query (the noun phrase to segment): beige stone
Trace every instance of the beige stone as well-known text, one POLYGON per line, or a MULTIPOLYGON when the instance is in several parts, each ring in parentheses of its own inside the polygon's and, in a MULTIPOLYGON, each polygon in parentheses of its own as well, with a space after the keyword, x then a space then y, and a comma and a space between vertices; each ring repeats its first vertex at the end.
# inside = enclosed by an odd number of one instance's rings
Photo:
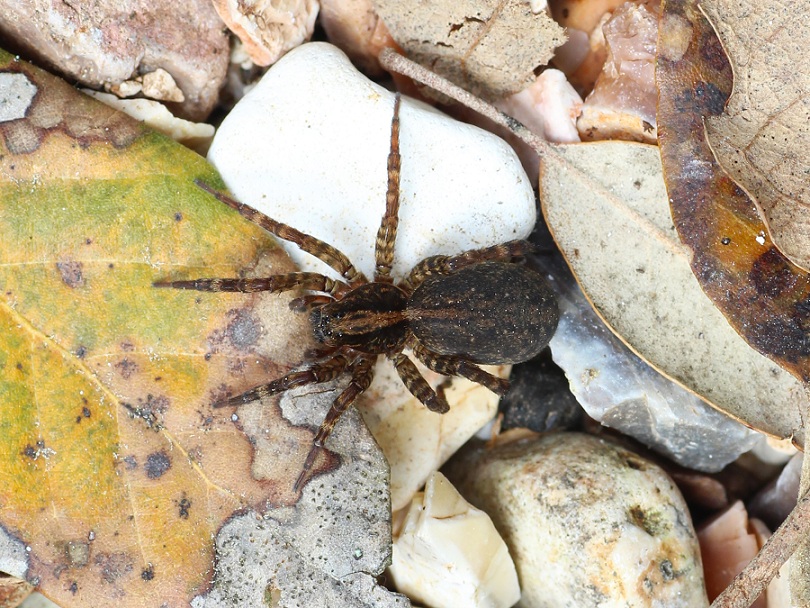
POLYGON ((600 439, 578 433, 559 433, 517 440, 488 449, 481 445, 463 450, 445 469, 448 477, 471 503, 488 513, 506 542, 517 568, 523 594, 520 608, 557 608, 564 606, 611 608, 698 608, 707 606, 699 548, 686 505, 671 479, 657 466, 631 452, 600 439))

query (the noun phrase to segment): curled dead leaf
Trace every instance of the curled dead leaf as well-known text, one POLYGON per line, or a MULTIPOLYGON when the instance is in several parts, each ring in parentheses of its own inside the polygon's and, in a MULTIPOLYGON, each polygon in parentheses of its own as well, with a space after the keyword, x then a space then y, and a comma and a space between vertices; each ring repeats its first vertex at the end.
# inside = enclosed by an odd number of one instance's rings
POLYGON ((722 114, 706 119, 706 137, 719 164, 751 197, 766 224, 771 238, 780 251, 795 264, 806 270, 810 269, 810 214, 806 211, 810 205, 810 161, 807 152, 810 141, 810 74, 801 68, 810 44, 810 23, 802 17, 810 12, 810 1, 792 2, 787 11, 782 3, 753 1, 708 0, 699 4, 713 26, 729 58, 734 74, 733 90, 722 114))

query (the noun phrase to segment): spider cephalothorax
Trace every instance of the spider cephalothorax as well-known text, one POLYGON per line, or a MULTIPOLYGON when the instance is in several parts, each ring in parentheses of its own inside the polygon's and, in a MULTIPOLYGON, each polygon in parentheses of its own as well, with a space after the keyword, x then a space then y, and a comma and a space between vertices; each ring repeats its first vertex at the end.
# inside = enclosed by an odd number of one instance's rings
POLYGON ((198 181, 198 185, 254 223, 324 261, 343 277, 337 281, 318 273, 298 272, 253 279, 205 279, 159 282, 155 286, 212 291, 277 292, 300 288, 309 293, 293 302, 296 309, 309 310, 313 336, 319 344, 316 355, 306 367, 214 405, 218 407, 239 405, 301 385, 326 382, 345 372, 351 376, 350 384, 336 398, 317 434, 294 488, 299 488, 339 417, 371 383, 374 363, 380 354, 390 359, 408 390, 431 410, 442 414, 449 409, 442 387, 433 390, 404 350, 408 349, 425 367, 446 376, 463 376, 501 395, 508 389, 508 382, 482 370, 478 364, 505 364, 526 361, 544 348, 556 328, 559 312, 552 292, 541 276, 525 266, 512 263, 533 249, 527 241, 516 240, 451 256, 433 256, 420 261, 400 282, 394 283, 391 272, 398 220, 400 155, 399 150, 399 118, 400 96, 396 95, 391 130, 386 207, 376 239, 374 277, 370 282, 343 253, 317 238, 304 234, 220 193, 198 181))

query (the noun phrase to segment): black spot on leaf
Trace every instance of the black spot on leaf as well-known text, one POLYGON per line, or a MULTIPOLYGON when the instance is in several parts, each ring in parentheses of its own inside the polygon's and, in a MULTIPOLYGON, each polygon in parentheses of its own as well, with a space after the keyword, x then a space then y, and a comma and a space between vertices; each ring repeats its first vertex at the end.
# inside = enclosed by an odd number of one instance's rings
POLYGON ((257 319, 249 312, 245 310, 232 311, 232 319, 226 330, 226 335, 235 348, 239 350, 247 350, 257 342, 261 335, 261 325, 257 319))
POLYGON ((171 460, 165 449, 148 455, 144 468, 149 479, 158 479, 171 468, 171 460))
POLYGON ((190 500, 184 495, 181 500, 177 502, 179 509, 179 517, 182 519, 188 519, 189 515, 189 511, 192 505, 192 501, 190 500))
POLYGON ((56 266, 60 273, 62 281, 64 284, 71 288, 77 288, 83 286, 85 282, 82 271, 83 266, 81 262, 70 260, 57 262, 56 266))
POLYGON ((132 559, 127 553, 121 552, 101 552, 95 556, 94 564, 100 568, 101 575, 103 580, 108 583, 113 583, 131 572, 134 567, 132 559))

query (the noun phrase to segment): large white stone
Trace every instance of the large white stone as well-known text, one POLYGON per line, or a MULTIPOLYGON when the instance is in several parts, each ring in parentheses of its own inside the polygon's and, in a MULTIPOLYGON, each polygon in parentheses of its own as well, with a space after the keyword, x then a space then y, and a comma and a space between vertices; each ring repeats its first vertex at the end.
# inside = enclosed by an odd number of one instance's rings
MULTIPOLYGON (((313 235, 341 249, 369 278, 373 273, 375 236, 384 212, 393 94, 360 74, 341 51, 325 42, 302 45, 282 58, 234 108, 217 131, 209 155, 235 197, 274 218, 313 235)), ((401 114, 401 151, 402 157, 400 225, 395 252, 394 276, 400 277, 422 258, 439 253, 449 254, 528 236, 536 220, 533 190, 514 152, 500 139, 473 126, 463 124, 411 99, 403 99, 401 114)), ((323 272, 324 265, 291 245, 288 250, 301 268, 323 272)))

